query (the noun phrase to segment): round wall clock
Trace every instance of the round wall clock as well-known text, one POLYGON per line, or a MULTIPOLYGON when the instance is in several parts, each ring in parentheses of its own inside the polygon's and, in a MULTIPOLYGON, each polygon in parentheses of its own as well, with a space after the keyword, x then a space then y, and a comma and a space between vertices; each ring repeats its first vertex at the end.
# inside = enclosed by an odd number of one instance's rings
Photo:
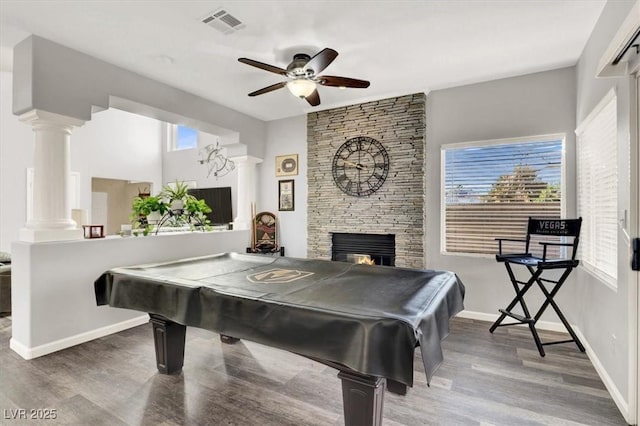
POLYGON ((365 196, 370 195, 379 189, 386 180, 389 170, 389 157, 383 145, 378 141, 370 137, 360 136, 348 140, 338 149, 333 158, 332 171, 335 184, 345 193, 352 196, 365 196))

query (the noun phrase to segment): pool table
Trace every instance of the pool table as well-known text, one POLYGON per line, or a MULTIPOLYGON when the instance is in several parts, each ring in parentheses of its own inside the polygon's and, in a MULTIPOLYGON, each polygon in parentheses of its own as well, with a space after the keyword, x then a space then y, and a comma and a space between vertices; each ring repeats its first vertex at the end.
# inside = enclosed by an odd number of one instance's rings
POLYGON ((443 358, 441 342, 449 333, 449 319, 463 309, 464 286, 453 272, 364 265, 338 262, 247 254, 224 253, 210 256, 177 260, 163 263, 114 268, 101 275, 94 283, 97 304, 148 312, 153 328, 158 371, 165 374, 179 373, 183 366, 186 326, 197 327, 217 332, 225 343, 245 339, 296 353, 336 368, 342 381, 345 425, 379 425, 382 421, 384 389, 403 395, 413 383, 413 364, 415 347, 419 344, 428 382, 443 358))

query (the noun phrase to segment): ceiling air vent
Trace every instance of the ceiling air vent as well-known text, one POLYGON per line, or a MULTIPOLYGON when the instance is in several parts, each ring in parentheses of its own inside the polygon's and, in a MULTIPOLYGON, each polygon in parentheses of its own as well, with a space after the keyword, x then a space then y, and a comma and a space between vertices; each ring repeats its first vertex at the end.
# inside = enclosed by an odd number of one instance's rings
POLYGON ((225 10, 223 9, 217 9, 202 19, 202 22, 226 35, 230 34, 245 28, 246 25, 225 10))

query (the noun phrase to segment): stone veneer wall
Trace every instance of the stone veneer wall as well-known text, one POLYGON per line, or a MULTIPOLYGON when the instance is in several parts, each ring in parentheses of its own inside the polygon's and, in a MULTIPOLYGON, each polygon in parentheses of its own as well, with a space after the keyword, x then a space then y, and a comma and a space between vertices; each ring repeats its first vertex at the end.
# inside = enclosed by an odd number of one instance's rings
POLYGON ((396 266, 419 268, 424 268, 425 127, 426 117, 424 92, 410 95, 312 113, 307 116, 308 170, 308 254, 310 258, 331 259, 331 232, 345 232, 384 234, 395 234, 396 248, 396 266), (389 174, 383 186, 370 196, 356 197, 346 195, 334 184, 331 167, 334 154, 345 141, 355 136, 368 136, 380 141, 388 152, 390 163, 389 174))

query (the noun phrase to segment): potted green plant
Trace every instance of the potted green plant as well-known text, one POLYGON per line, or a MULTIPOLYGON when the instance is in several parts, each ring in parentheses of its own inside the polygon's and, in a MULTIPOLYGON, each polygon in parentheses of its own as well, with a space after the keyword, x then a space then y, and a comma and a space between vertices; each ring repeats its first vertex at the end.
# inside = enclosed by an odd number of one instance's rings
POLYGON ((172 185, 168 184, 163 186, 160 196, 166 199, 170 205, 170 208, 172 211, 181 210, 184 208, 184 203, 189 199, 194 197, 188 193, 189 188, 188 184, 183 181, 175 181, 172 185))
POLYGON ((186 214, 190 218, 189 222, 195 222, 196 226, 205 226, 209 224, 209 220, 206 218, 206 214, 211 212, 213 210, 206 204, 205 200, 199 199, 191 196, 186 199, 184 206, 184 210, 186 214))
POLYGON ((168 204, 163 201, 162 197, 158 196, 149 196, 147 197, 136 197, 133 202, 133 210, 131 217, 134 225, 145 226, 150 223, 156 222, 161 219, 163 214, 167 212, 169 208, 168 204))

